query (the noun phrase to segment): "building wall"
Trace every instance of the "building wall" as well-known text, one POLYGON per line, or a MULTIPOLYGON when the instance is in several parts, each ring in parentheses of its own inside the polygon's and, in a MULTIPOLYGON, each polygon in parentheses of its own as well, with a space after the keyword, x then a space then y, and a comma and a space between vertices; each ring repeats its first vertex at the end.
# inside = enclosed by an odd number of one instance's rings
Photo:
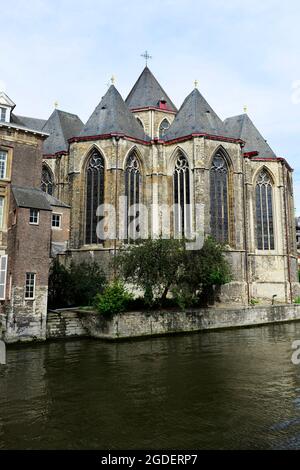
MULTIPOLYGON (((230 240, 226 253, 232 267, 233 282, 222 288, 220 300, 225 303, 239 302, 245 304, 252 299, 260 298, 269 301, 275 293, 279 302, 291 302, 299 290, 296 265, 295 234, 288 213, 288 207, 293 207, 293 196, 287 192, 287 177, 291 178, 291 173, 287 166, 279 159, 275 161, 261 161, 243 157, 240 144, 201 137, 195 137, 183 142, 166 144, 159 143, 139 144, 121 138, 117 143, 115 139, 75 142, 70 145, 70 153, 68 163, 69 190, 71 209, 71 229, 70 250, 85 252, 89 258, 89 252, 114 249, 115 241, 105 241, 103 245, 86 245, 84 236, 86 187, 85 170, 90 153, 96 147, 105 159, 105 203, 115 205, 116 196, 125 195, 124 170, 128 155, 134 149, 141 164, 142 180, 142 202, 150 209, 150 204, 173 204, 173 174, 176 157, 179 151, 183 152, 188 159, 191 172, 191 186, 194 218, 196 204, 204 204, 204 234, 210 234, 210 208, 209 175, 212 158, 220 146, 225 151, 229 170, 229 203, 230 225, 229 236, 230 240), (273 178, 273 190, 275 245, 274 250, 268 251, 257 250, 255 234, 255 183, 258 172, 265 166, 273 178)), ((157 211, 149 221, 150 232, 159 235, 162 231, 162 218, 157 211)))
POLYGON ((50 237, 51 211, 40 211, 39 218, 39 225, 33 225, 29 224, 29 219, 30 209, 24 208, 17 208, 12 200, 12 209, 16 211, 15 224, 11 218, 10 225, 7 250, 8 258, 8 266, 7 299, 5 306, 5 311, 7 316, 7 320, 5 338, 6 342, 23 341, 34 339, 45 339, 45 334, 47 311, 48 279, 49 267, 50 237), (30 300, 25 299, 25 284, 27 272, 35 273, 36 277, 35 294, 34 299, 30 300))

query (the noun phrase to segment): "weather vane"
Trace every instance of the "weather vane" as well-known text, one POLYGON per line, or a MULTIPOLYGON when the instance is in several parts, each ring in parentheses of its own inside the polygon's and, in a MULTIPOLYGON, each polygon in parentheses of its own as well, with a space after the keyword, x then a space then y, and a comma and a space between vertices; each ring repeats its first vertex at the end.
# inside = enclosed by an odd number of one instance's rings
POLYGON ((243 107, 244 113, 247 113, 248 109, 247 105, 244 105, 244 109, 243 107))
POLYGON ((54 104, 54 106, 57 110, 58 106, 58 101, 55 101, 54 104))
POLYGON ((115 77, 113 74, 111 78, 110 81, 111 79, 111 84, 114 85, 115 83, 115 77))
POLYGON ((195 88, 198 88, 198 81, 197 78, 194 82, 195 88))
POLYGON ((145 58, 146 64, 147 67, 148 60, 153 58, 151 57, 153 56, 149 55, 149 54, 147 50, 143 53, 145 54, 141 54, 141 57, 145 58))

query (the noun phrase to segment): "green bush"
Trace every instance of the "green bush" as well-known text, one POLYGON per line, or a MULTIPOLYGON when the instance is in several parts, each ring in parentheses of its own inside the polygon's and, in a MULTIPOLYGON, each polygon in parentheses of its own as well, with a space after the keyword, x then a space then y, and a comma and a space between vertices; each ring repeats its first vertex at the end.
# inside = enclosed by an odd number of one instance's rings
POLYGON ((300 297, 299 296, 297 297, 293 300, 294 303, 299 304, 300 304, 300 297))
POLYGON ((95 262, 92 263, 82 262, 76 265, 73 261, 68 268, 59 263, 59 259, 55 259, 50 269, 49 279, 48 304, 50 308, 58 308, 76 306, 82 306, 91 305, 96 294, 102 292, 106 282, 105 276, 99 265, 95 262))
POLYGON ((114 315, 122 312, 126 310, 129 304, 133 299, 133 295, 127 291, 122 283, 118 281, 114 281, 114 282, 107 286, 104 290, 102 294, 96 294, 94 301, 95 306, 99 313, 107 317, 110 317, 114 315))

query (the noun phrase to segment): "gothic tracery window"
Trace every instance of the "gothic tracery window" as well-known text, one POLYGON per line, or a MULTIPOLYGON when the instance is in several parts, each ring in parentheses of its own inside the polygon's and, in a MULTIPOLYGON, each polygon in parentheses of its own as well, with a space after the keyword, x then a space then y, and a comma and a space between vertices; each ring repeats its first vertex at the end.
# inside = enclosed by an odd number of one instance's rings
POLYGON ((270 250, 274 249, 274 237, 273 214, 273 189, 271 179, 269 173, 263 169, 259 174, 256 181, 256 236, 257 248, 260 250, 270 250))
POLYGON ((159 138, 163 138, 170 126, 170 125, 169 121, 165 118, 166 119, 163 119, 160 125, 159 130, 159 138))
POLYGON ((43 191, 49 194, 49 195, 53 195, 54 185, 53 178, 51 173, 49 169, 45 166, 43 166, 42 170, 41 187, 42 191, 43 191))
POLYGON ((174 224, 175 234, 183 236, 189 234, 191 229, 190 204, 190 174, 188 161, 186 157, 179 151, 175 165, 173 176, 174 203, 175 205, 174 220, 174 224))
POLYGON ((137 238, 137 235, 140 230, 139 225, 131 224, 132 220, 140 215, 138 210, 134 211, 135 215, 131 214, 129 217, 128 213, 130 208, 134 205, 140 203, 141 193, 141 177, 140 164, 135 152, 133 151, 127 159, 125 170, 125 195, 127 198, 127 239, 133 238, 131 239, 137 238), (130 226, 132 228, 131 232, 137 232, 135 233, 129 233, 128 227, 130 226))
POLYGON ((210 218, 211 234, 219 243, 227 243, 229 240, 229 226, 228 193, 228 165, 221 151, 218 151, 213 158, 210 170, 210 218))
POLYGON ((97 225, 99 218, 96 214, 97 209, 99 205, 104 204, 104 160, 102 155, 95 149, 92 153, 89 159, 86 170, 86 223, 85 240, 86 244, 90 244, 101 243, 103 240, 98 239, 96 231, 97 225))

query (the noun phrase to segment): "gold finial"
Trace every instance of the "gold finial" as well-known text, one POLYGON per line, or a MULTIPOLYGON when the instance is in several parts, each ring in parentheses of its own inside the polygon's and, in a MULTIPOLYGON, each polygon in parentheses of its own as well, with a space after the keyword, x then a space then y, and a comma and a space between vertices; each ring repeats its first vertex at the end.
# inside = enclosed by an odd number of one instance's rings
POLYGON ((244 105, 243 109, 245 114, 246 112, 247 114, 248 109, 247 105, 244 105))
POLYGON ((196 88, 198 88, 198 82, 197 78, 194 82, 195 89, 196 88))
POLYGON ((111 80, 111 84, 114 85, 115 83, 115 77, 116 76, 112 75, 111 80))
POLYGON ((56 101, 55 100, 54 105, 55 109, 59 108, 58 107, 58 102, 56 101))

